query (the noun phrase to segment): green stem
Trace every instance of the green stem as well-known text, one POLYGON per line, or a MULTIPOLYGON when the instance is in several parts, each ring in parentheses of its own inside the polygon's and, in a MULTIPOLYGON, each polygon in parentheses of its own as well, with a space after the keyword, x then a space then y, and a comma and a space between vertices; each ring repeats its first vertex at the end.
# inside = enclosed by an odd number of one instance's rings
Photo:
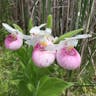
MULTIPOLYGON (((68 78, 67 78, 69 82, 71 81, 72 77, 72 70, 68 70, 68 76, 67 74, 68 78)), ((68 90, 70 89, 66 89, 65 94, 65 96, 68 96, 68 90)))
POLYGON ((39 95, 38 94, 38 90, 40 82, 38 80, 38 83, 36 89, 35 96, 39 95))

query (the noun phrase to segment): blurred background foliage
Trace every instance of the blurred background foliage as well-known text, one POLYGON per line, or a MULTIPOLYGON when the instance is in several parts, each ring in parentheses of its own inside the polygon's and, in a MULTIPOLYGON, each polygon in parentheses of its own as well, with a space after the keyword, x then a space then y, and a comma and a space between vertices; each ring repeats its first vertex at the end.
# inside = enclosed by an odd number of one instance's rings
MULTIPOLYGON (((68 92, 69 96, 96 96, 96 85, 95 87, 93 83, 96 83, 96 39, 96 0, 0 0, 0 96, 18 96, 16 91, 17 89, 16 85, 17 83, 13 81, 12 80, 13 73, 19 70, 20 65, 16 63, 20 61, 19 60, 18 57, 17 59, 13 52, 8 51, 10 50, 5 50, 4 45, 3 46, 4 39, 7 33, 2 27, 2 22, 5 22, 12 25, 12 23, 15 23, 21 26, 26 34, 28 34, 28 22, 30 18, 32 18, 34 25, 38 25, 42 23, 46 22, 47 18, 48 15, 51 14, 53 15, 53 35, 55 36, 59 36, 69 31, 84 27, 84 29, 83 33, 88 33, 92 34, 92 38, 88 40, 81 40, 77 48, 81 54, 82 60, 82 65, 80 69, 73 71, 72 81, 77 81, 84 85, 85 83, 85 86, 80 86, 72 87, 70 92, 69 93, 68 92)), ((54 68, 55 72, 54 74, 61 78, 62 78, 65 80, 67 80, 66 75, 64 70, 56 67, 54 68), (59 73, 57 73, 57 70, 59 70, 59 73)))

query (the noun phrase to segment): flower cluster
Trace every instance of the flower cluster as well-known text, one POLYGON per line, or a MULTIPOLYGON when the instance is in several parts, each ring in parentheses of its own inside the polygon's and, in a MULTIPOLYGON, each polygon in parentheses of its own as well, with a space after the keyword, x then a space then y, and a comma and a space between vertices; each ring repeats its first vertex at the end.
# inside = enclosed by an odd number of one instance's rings
POLYGON ((58 38, 59 37, 54 37, 51 35, 52 31, 50 28, 46 28, 45 30, 41 30, 41 28, 45 26, 47 24, 41 24, 40 26, 36 26, 30 29, 32 30, 28 31, 30 32, 30 35, 25 35, 21 32, 18 30, 13 28, 7 24, 5 23, 3 23, 4 28, 10 33, 6 38, 5 41, 5 47, 8 49, 14 50, 18 50, 23 44, 23 38, 25 41, 25 43, 31 46, 32 45, 34 49, 32 53, 32 59, 36 65, 36 66, 41 67, 47 67, 51 65, 55 60, 56 59, 59 65, 65 69, 72 70, 76 69, 76 68, 80 67, 81 61, 81 57, 77 50, 73 47, 76 47, 78 43, 78 39, 81 39, 90 37, 92 36, 88 34, 78 35, 74 37, 69 38, 65 38, 65 39, 60 41, 58 44, 54 44, 54 43, 58 38))

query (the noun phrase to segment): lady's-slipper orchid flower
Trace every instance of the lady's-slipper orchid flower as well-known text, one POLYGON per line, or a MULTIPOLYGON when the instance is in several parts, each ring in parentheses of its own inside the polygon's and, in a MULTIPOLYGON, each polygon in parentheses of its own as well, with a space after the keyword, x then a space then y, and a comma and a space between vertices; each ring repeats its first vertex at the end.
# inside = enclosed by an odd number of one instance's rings
POLYGON ((2 24, 5 29, 10 33, 12 33, 6 37, 5 42, 5 47, 8 49, 15 50, 19 49, 22 45, 23 43, 23 39, 27 39, 26 40, 32 37, 30 36, 24 35, 24 34, 16 29, 12 28, 12 27, 5 23, 2 24))
MULTIPOLYGON (((56 51, 46 51, 45 48, 46 46, 54 44, 52 43, 53 37, 50 35, 49 34, 50 32, 49 33, 47 32, 46 31, 46 30, 41 31, 43 30, 41 30, 40 29, 37 34, 33 32, 35 32, 36 31, 31 32, 31 36, 33 33, 33 38, 29 40, 28 40, 25 42, 29 45, 32 45, 34 48, 32 55, 32 58, 36 66, 41 67, 47 67, 51 65, 54 61, 55 59, 55 55, 56 51), (39 31, 41 32, 40 34, 39 31)), ((51 30, 49 30, 47 28, 47 31, 49 31, 51 30)))
POLYGON ((62 49, 57 51, 56 55, 56 59, 59 65, 65 69, 72 70, 76 69, 76 68, 80 67, 81 62, 81 58, 79 53, 78 52, 75 48, 71 48, 66 47, 62 48, 62 49))
POLYGON ((44 25, 40 25, 40 26, 32 28, 30 31, 30 33, 33 38, 32 38, 28 40, 26 40, 26 42, 28 45, 32 45, 34 48, 32 55, 32 58, 36 66, 41 67, 47 67, 51 65, 54 61, 55 59, 55 55, 56 51, 46 51, 45 48, 46 46, 54 44, 52 43, 53 37, 51 35, 51 29, 46 28, 45 30, 40 30, 41 27, 39 27, 44 25), (37 29, 37 33, 36 31, 37 29))
POLYGON ((67 38, 63 41, 62 41, 58 44, 50 45, 52 46, 47 46, 46 49, 51 51, 56 50, 57 50, 56 57, 56 59, 59 65, 65 69, 72 70, 76 69, 76 68, 80 67, 81 62, 81 58, 79 53, 78 52, 74 47, 77 46, 78 42, 77 38, 78 39, 79 39, 91 37, 91 35, 87 34, 83 34, 85 35, 78 35, 74 37, 68 38, 67 38))
POLYGON ((47 51, 46 52, 45 47, 51 44, 50 40, 48 43, 48 41, 46 42, 40 41, 42 42, 37 43, 34 47, 33 53, 32 54, 32 58, 36 66, 41 67, 48 67, 49 66, 54 62, 55 58, 55 51, 47 51))
POLYGON ((22 45, 23 44, 23 40, 18 36, 20 35, 15 35, 15 36, 12 34, 11 34, 7 36, 5 40, 5 47, 8 49, 15 50, 19 49, 22 45))

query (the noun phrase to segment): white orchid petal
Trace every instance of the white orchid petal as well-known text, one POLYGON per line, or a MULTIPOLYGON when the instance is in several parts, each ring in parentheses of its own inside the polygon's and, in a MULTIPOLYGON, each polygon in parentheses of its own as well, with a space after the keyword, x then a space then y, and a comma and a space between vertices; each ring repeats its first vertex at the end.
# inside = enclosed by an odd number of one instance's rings
POLYGON ((51 34, 52 32, 53 31, 49 28, 45 28, 47 29, 45 30, 47 34, 51 34))
POLYGON ((68 47, 72 46, 75 47, 77 46, 78 42, 78 40, 69 40, 68 43, 68 47))
POLYGON ((35 43, 32 41, 28 40, 24 42, 29 45, 34 46, 35 43))
MULTIPOLYGON (((35 44, 41 40, 42 40, 42 36, 38 36, 34 37, 31 37, 31 39, 27 40, 26 41, 27 44, 30 45, 34 46, 35 44)), ((30 38, 29 36, 28 38, 30 38)))
POLYGON ((50 51, 54 51, 59 50, 59 47, 61 47, 57 44, 52 44, 54 45, 49 45, 45 47, 45 50, 50 51))
POLYGON ((33 37, 32 36, 28 35, 23 35, 25 34, 22 35, 24 40, 29 40, 33 37))
POLYGON ((40 24, 42 25, 38 26, 39 29, 45 26, 47 24, 40 24))
POLYGON ((67 40, 70 39, 68 40, 75 39, 83 39, 88 38, 93 36, 89 34, 84 34, 82 35, 78 35, 74 37, 69 38, 65 38, 65 40, 67 40))
POLYGON ((25 43, 29 45, 34 46, 38 41, 34 39, 29 40, 25 41, 25 43))
POLYGON ((9 33, 16 34, 17 32, 18 31, 7 24, 6 23, 2 23, 3 26, 9 33))
POLYGON ((76 37, 81 39, 84 38, 88 38, 93 36, 89 34, 84 34, 82 35, 77 35, 76 37))
POLYGON ((39 30, 41 31, 37 34, 40 35, 46 35, 45 31, 43 30, 39 30))
POLYGON ((13 28, 7 24, 6 23, 2 23, 3 26, 9 33, 17 35, 15 34, 18 34, 22 39, 23 37, 22 31, 21 33, 19 30, 13 28))
POLYGON ((44 27, 46 24, 41 24, 40 26, 36 26, 30 29, 32 30, 28 31, 31 33, 40 33, 40 28, 44 27))
POLYGON ((70 39, 62 41, 58 44, 60 45, 64 45, 62 46, 67 47, 73 46, 74 47, 75 46, 76 47, 78 43, 78 40, 74 39, 76 40, 68 40, 70 39))
POLYGON ((29 32, 29 33, 34 34, 32 33, 36 34, 39 34, 40 33, 40 29, 36 26, 32 28, 29 32))

